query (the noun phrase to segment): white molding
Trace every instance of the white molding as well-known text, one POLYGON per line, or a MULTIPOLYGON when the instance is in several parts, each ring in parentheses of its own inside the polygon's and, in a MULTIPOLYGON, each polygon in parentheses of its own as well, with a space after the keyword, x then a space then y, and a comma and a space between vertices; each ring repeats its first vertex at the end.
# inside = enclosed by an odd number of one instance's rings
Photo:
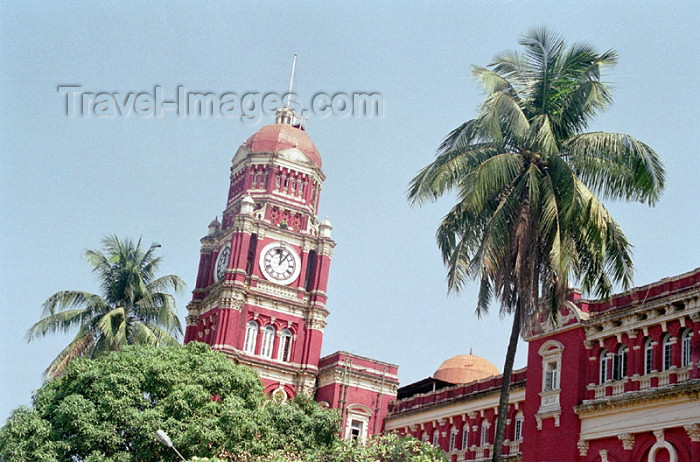
POLYGON ((632 408, 616 409, 609 409, 596 413, 579 416, 581 423, 580 438, 586 440, 614 437, 622 433, 628 433, 632 434, 657 431, 667 428, 691 425, 700 421, 700 408, 695 400, 688 396, 684 396, 673 399, 647 403, 643 406, 636 406, 632 408))

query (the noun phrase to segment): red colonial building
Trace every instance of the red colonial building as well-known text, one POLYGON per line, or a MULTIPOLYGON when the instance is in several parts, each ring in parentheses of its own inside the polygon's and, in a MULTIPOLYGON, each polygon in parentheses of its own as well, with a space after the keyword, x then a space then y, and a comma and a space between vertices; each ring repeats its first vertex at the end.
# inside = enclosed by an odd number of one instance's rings
MULTIPOLYGON (((690 272, 616 295, 608 301, 586 300, 576 291, 562 308, 555 324, 545 318, 534 322, 527 330, 528 354, 527 367, 513 372, 504 448, 506 460, 530 462, 693 462, 700 460, 700 268, 690 272)), ((442 448, 453 461, 490 461, 502 377, 498 375, 444 375, 444 363, 432 377, 400 388, 385 424, 386 431, 412 435, 442 448)), ((486 360, 466 355, 449 360, 466 372, 486 360)))
MULTIPOLYGON (((315 395, 317 401, 341 412, 343 437, 362 439, 386 431, 413 436, 442 448, 452 461, 486 461, 491 457, 502 378, 497 367, 471 353, 446 360, 431 377, 398 389, 398 366, 342 351, 321 358, 320 354, 328 310, 326 292, 333 247, 330 221, 318 221, 318 207, 324 178, 321 155, 290 108, 278 109, 275 123, 261 128, 241 145, 232 159, 229 191, 221 223, 215 218, 202 242, 196 286, 188 310, 185 342, 198 341, 207 343, 237 363, 249 365, 260 374, 266 393, 283 400, 300 393, 315 395)), ((609 301, 587 300, 574 291, 555 320, 538 319, 525 329, 528 350, 527 367, 512 373, 504 452, 508 460, 530 462, 700 462, 700 268, 691 272, 613 296, 609 301)))
POLYGON ((398 383, 397 366, 340 351, 321 359, 321 347, 328 314, 326 291, 334 243, 331 237, 331 224, 327 219, 319 222, 317 214, 323 181, 322 160, 318 150, 289 108, 282 108, 277 111, 275 123, 261 128, 241 145, 232 160, 228 197, 221 222, 216 219, 209 225, 209 232, 201 241, 201 253, 196 284, 188 310, 185 342, 196 341, 207 343, 236 362, 250 366, 260 374, 266 393, 283 400, 300 393, 315 395, 324 404, 341 412, 346 437, 364 438, 368 435, 379 433, 390 402, 394 399, 398 383))

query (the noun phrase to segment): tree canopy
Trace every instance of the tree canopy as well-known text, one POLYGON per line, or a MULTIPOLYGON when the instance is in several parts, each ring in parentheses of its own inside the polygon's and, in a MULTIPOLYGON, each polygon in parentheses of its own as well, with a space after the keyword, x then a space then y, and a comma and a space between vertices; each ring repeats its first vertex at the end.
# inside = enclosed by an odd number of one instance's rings
POLYGON ((0 459, 4 462, 134 462, 179 460, 174 451, 158 442, 154 434, 156 429, 162 429, 169 435, 175 447, 186 457, 220 458, 225 461, 348 461, 373 460, 425 462, 443 460, 440 452, 413 440, 392 437, 376 440, 366 447, 338 440, 339 417, 336 412, 323 409, 309 398, 301 396, 282 404, 264 396, 261 380, 251 368, 234 364, 222 354, 203 344, 192 342, 183 347, 128 346, 93 360, 81 359, 71 363, 60 377, 48 381, 34 395, 32 408, 21 407, 15 410, 0 431, 0 459), (364 459, 362 454, 376 454, 375 459, 364 459), (390 454, 404 454, 407 458, 399 458, 390 454))
POLYGON ((157 271, 162 259, 154 254, 161 245, 154 243, 145 250, 141 245, 141 240, 136 241, 110 236, 103 240, 104 250, 88 250, 85 256, 100 280, 102 295, 81 291, 65 290, 55 293, 44 302, 42 318, 30 328, 27 334, 28 341, 51 333, 66 332, 77 329, 74 339, 52 362, 45 371, 46 376, 54 377, 61 374, 69 362, 76 358, 85 357, 94 358, 111 351, 115 351, 128 344, 173 345, 179 344, 175 337, 183 332, 181 327, 170 290, 180 291, 185 283, 176 275, 157 276, 157 271))

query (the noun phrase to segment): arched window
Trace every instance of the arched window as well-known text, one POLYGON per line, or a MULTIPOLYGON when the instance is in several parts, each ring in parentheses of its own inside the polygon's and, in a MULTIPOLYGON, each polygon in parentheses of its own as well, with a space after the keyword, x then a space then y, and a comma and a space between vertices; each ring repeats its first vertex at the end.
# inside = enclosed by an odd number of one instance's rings
POLYGON ((244 351, 248 353, 254 354, 257 341, 258 329, 258 324, 254 321, 249 321, 246 326, 246 330, 244 346, 244 351))
POLYGON ((610 356, 607 350, 603 349, 600 354, 600 378, 599 383, 602 384, 609 380, 610 360, 610 356))
POLYGON ((653 369, 653 343, 651 338, 649 338, 645 341, 644 348, 644 374, 650 374, 653 369))
POLYGON ((666 371, 671 367, 672 363, 672 343, 670 334, 666 334, 663 338, 663 370, 666 371))
POLYGON ((281 331, 278 355, 278 359, 282 361, 290 361, 291 355, 291 351, 292 335, 291 330, 285 329, 281 331))
POLYGON ((261 350, 261 355, 270 359, 272 356, 273 347, 275 335, 275 328, 271 325, 269 325, 264 328, 261 350))
POLYGON ((428 433, 426 432, 425 431, 422 435, 421 440, 422 442, 427 443, 429 439, 428 433))
POLYGON ((488 427, 485 421, 484 423, 482 423, 480 439, 480 446, 484 446, 487 443, 488 439, 488 427))
POLYGON ((456 444, 458 431, 456 427, 452 427, 450 432, 449 447, 449 451, 454 451, 456 448, 456 444))
POLYGON ((517 441, 522 439, 522 430, 524 419, 522 412, 519 412, 516 416, 516 418, 514 424, 514 436, 513 441, 517 441))
POLYGON ((468 446, 469 425, 466 421, 463 426, 462 433, 462 443, 461 448, 462 450, 466 450, 468 446))
POLYGON ((613 367, 612 376, 613 380, 620 380, 627 376, 627 348, 625 345, 621 345, 618 350, 617 354, 614 355, 613 360, 613 367))
POLYGON ((691 363, 691 333, 690 329, 685 329, 681 337, 681 367, 688 367, 691 363))
POLYGON ((434 430, 432 440, 432 445, 436 447, 438 446, 439 442, 439 430, 435 429, 437 430, 434 430))

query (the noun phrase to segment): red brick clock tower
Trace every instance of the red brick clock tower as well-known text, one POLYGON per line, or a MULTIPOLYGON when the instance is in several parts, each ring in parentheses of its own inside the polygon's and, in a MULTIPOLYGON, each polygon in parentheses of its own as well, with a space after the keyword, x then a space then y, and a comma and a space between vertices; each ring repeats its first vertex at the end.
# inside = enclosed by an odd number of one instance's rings
POLYGON ((209 226, 209 234, 201 239, 201 256, 193 299, 189 304, 185 342, 196 341, 207 343, 239 363, 251 366, 260 374, 267 392, 283 398, 314 391, 323 335, 327 317, 326 292, 330 261, 335 244, 331 238, 331 226, 328 221, 318 222, 317 213, 321 188, 324 179, 319 152, 302 127, 296 124, 294 112, 287 107, 277 111, 275 124, 265 126, 245 141, 233 157, 228 198, 222 221, 214 220, 209 226))

